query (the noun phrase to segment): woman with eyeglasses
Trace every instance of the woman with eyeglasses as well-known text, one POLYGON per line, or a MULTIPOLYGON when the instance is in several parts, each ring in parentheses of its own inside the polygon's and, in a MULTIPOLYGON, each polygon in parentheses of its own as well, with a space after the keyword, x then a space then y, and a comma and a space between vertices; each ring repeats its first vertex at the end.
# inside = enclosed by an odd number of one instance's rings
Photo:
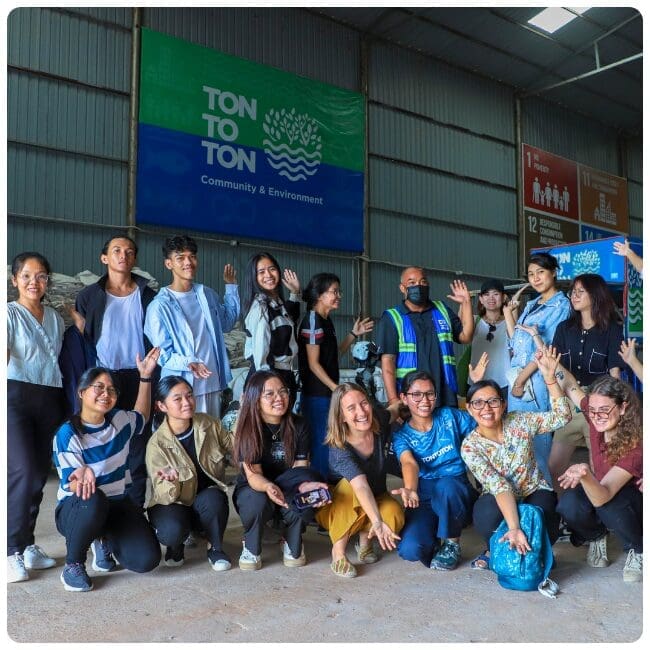
POLYGON ((352 328, 339 344, 330 314, 340 307, 342 295, 339 278, 331 273, 319 273, 312 277, 303 293, 303 299, 306 303, 307 311, 300 325, 298 338, 299 352, 299 371, 301 383, 301 402, 302 412, 308 421, 312 437, 311 456, 311 466, 326 477, 328 470, 328 452, 324 444, 327 431, 327 419, 332 392, 339 383, 339 356, 347 351, 357 338, 371 331, 374 324, 370 318, 357 318, 352 328))
POLYGON ((390 442, 390 422, 397 412, 372 407, 366 392, 358 384, 344 383, 334 389, 328 419, 328 434, 326 440, 329 453, 329 482, 333 485, 331 503, 324 505, 316 514, 317 522, 328 531, 332 544, 332 556, 331 569, 336 576, 344 578, 355 578, 358 570, 346 557, 346 549, 350 538, 357 536, 356 556, 358 564, 372 564, 381 559, 372 542, 374 537, 383 551, 393 550, 400 539, 398 534, 404 523, 403 507, 387 492, 386 477, 387 471, 386 458, 390 442))
MULTIPOLYGON (((569 316, 570 306, 569 299, 555 286, 559 265, 555 257, 546 252, 532 254, 528 261, 528 282, 539 295, 527 303, 517 322, 513 335, 509 343, 512 354, 509 376, 510 392, 508 396, 508 411, 543 412, 550 409, 549 392, 537 367, 535 357, 538 347, 537 343, 540 339, 546 345, 551 345, 558 324, 569 316), (535 326, 539 339, 534 339, 532 335, 517 325, 535 326)), ((534 442, 535 458, 548 484, 552 484, 552 477, 548 466, 553 430, 549 430, 536 436, 534 442)))
POLYGON ((306 421, 290 412, 290 391, 279 375, 270 371, 258 371, 251 376, 242 398, 242 403, 235 430, 233 448, 234 461, 240 464, 241 470, 237 478, 233 496, 233 503, 241 519, 244 530, 243 548, 238 562, 241 570, 259 570, 262 566, 262 537, 265 524, 277 514, 285 528, 282 550, 284 565, 288 567, 304 566, 306 559, 302 538, 306 523, 314 518, 313 509, 322 506, 327 500, 314 501, 311 506, 300 510, 294 499, 300 494, 327 488, 322 476, 309 468, 310 433, 306 421))
MULTIPOLYGON (((551 545, 557 541, 559 518, 555 511, 557 498, 550 484, 545 478, 536 461, 533 446, 534 439, 567 423, 571 418, 571 406, 554 376, 560 356, 551 349, 545 349, 534 356, 540 376, 549 390, 552 410, 541 412, 506 412, 506 406, 497 383, 492 380, 478 380, 467 392, 467 409, 476 422, 476 428, 461 444, 461 457, 482 488, 482 493, 475 503, 473 510, 473 523, 488 548, 491 535, 505 518, 509 530, 502 539, 523 555, 530 549, 527 538, 519 526, 518 502, 541 506, 551 545)), ((489 553, 487 549, 472 561, 471 566, 476 569, 489 569, 489 553)))
POLYGON ((603 568, 610 564, 607 554, 607 534, 609 529, 620 539, 627 554, 623 570, 624 582, 642 581, 643 555, 643 441, 641 405, 632 387, 625 382, 605 374, 584 389, 572 374, 560 366, 556 374, 564 391, 585 415, 589 427, 590 443, 590 462, 570 465, 557 480, 564 491, 559 500, 558 511, 571 529, 571 541, 576 547, 588 542, 587 563, 593 568, 603 568))
POLYGON ((66 560, 60 579, 67 591, 90 591, 94 586, 85 569, 87 551, 93 551, 92 569, 106 573, 115 568, 117 561, 126 569, 139 573, 151 571, 159 564, 161 553, 157 539, 143 512, 125 493, 130 479, 128 464, 129 442, 134 435, 141 435, 150 414, 152 378, 160 352, 159 348, 153 348, 142 360, 136 355, 136 365, 141 378, 134 411, 116 409, 118 393, 110 371, 101 367, 89 368, 80 378, 77 391, 81 409, 59 428, 54 438, 53 451, 54 462, 60 479, 55 514, 56 528, 66 540, 66 560))
MULTIPOLYGON (((506 373, 510 366, 510 351, 508 347, 508 335, 504 313, 504 307, 508 298, 502 282, 497 279, 489 279, 482 284, 478 297, 478 315, 471 346, 471 353, 470 364, 476 366, 484 353, 488 353, 490 360, 489 366, 486 370, 484 379, 494 379, 502 388, 502 394, 506 399, 508 382, 506 373)), ((468 383, 472 383, 470 378, 468 383)))
MULTIPOLYGON (((400 495, 405 508, 406 520, 397 549, 400 557, 409 561, 420 561, 427 567, 440 570, 453 570, 458 566, 461 556, 460 538, 462 529, 471 523, 472 506, 477 496, 467 477, 467 469, 459 453, 463 439, 475 429, 475 422, 471 415, 464 410, 444 406, 436 408, 436 388, 432 377, 424 371, 412 371, 403 378, 400 399, 407 406, 411 416, 393 436, 392 446, 401 466, 404 486, 392 493, 400 495)), ((485 363, 486 353, 477 363, 485 363)))
POLYGON ((52 437, 64 418, 64 396, 58 358, 62 345, 65 322, 55 309, 43 304, 51 273, 50 264, 44 256, 35 252, 23 252, 12 260, 11 280, 18 293, 18 299, 7 304, 7 575, 7 582, 21 582, 29 579, 28 569, 48 569, 57 563, 35 544, 34 531, 51 460, 52 437))
POLYGON ((281 376, 291 391, 292 403, 295 401, 297 388, 294 372, 297 367, 298 346, 295 334, 300 312, 300 282, 295 272, 289 269, 281 270, 276 258, 268 252, 260 252, 251 257, 246 268, 242 301, 242 312, 245 316, 245 326, 246 336, 244 355, 251 363, 250 369, 247 379, 257 370, 272 370, 281 376), (290 291, 289 298, 285 301, 283 285, 290 291))
MULTIPOLYGON (((611 294, 603 278, 596 274, 582 274, 573 279, 568 293, 571 305, 570 316, 558 325, 553 338, 553 346, 561 355, 561 364, 572 373, 579 385, 585 389, 601 376, 608 375, 618 378, 625 363, 619 354, 620 345, 623 338, 622 326, 611 294)), ((589 426, 582 412, 576 407, 571 423, 554 433, 549 460, 549 467, 556 491, 562 491, 556 479, 570 464, 572 456, 577 446, 589 446, 589 426)), ((533 325, 529 332, 539 347, 544 343, 533 325)))
POLYGON ((219 572, 230 569, 231 563, 222 546, 229 510, 225 473, 228 457, 232 450, 232 438, 219 421, 207 414, 195 412, 196 404, 191 385, 182 377, 170 375, 160 380, 155 392, 155 410, 164 417, 161 424, 154 432, 146 447, 146 461, 147 471, 152 483, 152 492, 148 507, 148 516, 160 543, 166 546, 164 564, 169 567, 178 567, 184 563, 184 543, 191 530, 205 530, 208 541, 207 558, 212 570, 219 572))

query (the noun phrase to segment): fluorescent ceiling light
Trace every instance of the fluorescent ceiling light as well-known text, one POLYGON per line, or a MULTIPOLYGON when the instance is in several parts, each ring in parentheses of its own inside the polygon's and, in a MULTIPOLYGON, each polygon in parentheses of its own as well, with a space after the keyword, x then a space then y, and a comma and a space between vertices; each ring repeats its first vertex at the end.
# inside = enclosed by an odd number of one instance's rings
POLYGON ((570 8, 571 11, 561 7, 552 7, 543 10, 527 22, 549 33, 553 33, 577 17, 576 14, 580 15, 590 8, 570 8))

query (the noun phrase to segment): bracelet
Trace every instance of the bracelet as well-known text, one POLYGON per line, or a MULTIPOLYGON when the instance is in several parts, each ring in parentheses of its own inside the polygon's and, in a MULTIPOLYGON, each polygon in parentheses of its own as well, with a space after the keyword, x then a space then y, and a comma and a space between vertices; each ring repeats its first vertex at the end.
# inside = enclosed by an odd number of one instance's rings
POLYGON ((153 381, 153 377, 140 377, 139 380, 140 382, 145 383, 152 383, 153 381))
POLYGON ((356 340, 358 337, 358 335, 352 330, 350 330, 349 332, 356 340))
POLYGON ((557 384, 557 381, 554 381, 549 383, 547 382, 544 383, 548 386, 552 385, 557 384))

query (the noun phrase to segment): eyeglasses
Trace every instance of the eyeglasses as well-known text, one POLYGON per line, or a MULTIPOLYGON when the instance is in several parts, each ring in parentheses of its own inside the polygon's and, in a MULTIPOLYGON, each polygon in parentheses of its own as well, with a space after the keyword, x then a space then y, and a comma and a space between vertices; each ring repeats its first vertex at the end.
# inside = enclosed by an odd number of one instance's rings
POLYGON ((343 292, 339 289, 329 289, 324 293, 331 293, 336 296, 341 297, 343 296, 343 292))
POLYGON ((276 396, 282 399, 286 399, 289 395, 289 390, 285 388, 282 388, 276 391, 269 390, 262 393, 262 398, 270 402, 274 400, 276 396))
POLYGON ((489 408, 494 409, 500 407, 503 401, 503 399, 499 397, 494 397, 487 400, 483 399, 479 399, 470 401, 469 404, 474 410, 481 411, 487 405, 489 408))
POLYGON ((488 326, 489 330, 487 336, 486 334, 486 339, 489 343, 490 342, 494 339, 494 334, 493 334, 496 330, 496 325, 489 323, 488 322, 488 326))
POLYGON ((266 273, 266 272, 271 273, 276 272, 279 270, 276 266, 272 265, 267 267, 257 269, 256 272, 257 275, 262 275, 266 273))
POLYGON ((615 404, 608 409, 604 408, 597 410, 590 408, 587 409, 587 412, 590 418, 598 419, 603 420, 609 419, 611 413, 614 408, 619 405, 615 404))
POLYGON ((425 392, 419 391, 414 391, 406 393, 408 395, 412 398, 415 403, 421 402, 425 397, 431 402, 435 401, 436 397, 436 391, 429 391, 425 392))
POLYGON ((119 392, 116 388, 112 387, 108 387, 100 383, 99 383, 89 385, 92 387, 96 396, 101 396, 105 391, 108 395, 112 398, 116 398, 119 392))
POLYGON ((27 273, 21 273, 16 276, 19 281, 24 284, 29 284, 33 280, 40 284, 48 283, 50 277, 47 273, 38 273, 34 275, 31 275, 27 273))

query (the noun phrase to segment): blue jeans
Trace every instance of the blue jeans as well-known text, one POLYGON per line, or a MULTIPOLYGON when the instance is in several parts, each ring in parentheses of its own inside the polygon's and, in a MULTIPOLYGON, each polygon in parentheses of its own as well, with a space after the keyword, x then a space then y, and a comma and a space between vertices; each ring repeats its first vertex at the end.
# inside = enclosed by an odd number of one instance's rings
POLYGON ((302 396, 302 412, 309 425, 311 436, 311 467, 319 472, 325 477, 329 475, 329 448, 323 444, 327 433, 327 424, 330 402, 330 397, 316 397, 302 396))
POLYGON ((434 554, 438 538, 446 539, 460 537, 463 528, 471 522, 472 505, 478 496, 464 474, 459 476, 452 476, 433 479, 419 479, 418 488, 420 503, 419 508, 405 508, 406 523, 401 533, 402 538, 397 548, 399 556, 408 561, 420 561, 428 567, 434 554))

